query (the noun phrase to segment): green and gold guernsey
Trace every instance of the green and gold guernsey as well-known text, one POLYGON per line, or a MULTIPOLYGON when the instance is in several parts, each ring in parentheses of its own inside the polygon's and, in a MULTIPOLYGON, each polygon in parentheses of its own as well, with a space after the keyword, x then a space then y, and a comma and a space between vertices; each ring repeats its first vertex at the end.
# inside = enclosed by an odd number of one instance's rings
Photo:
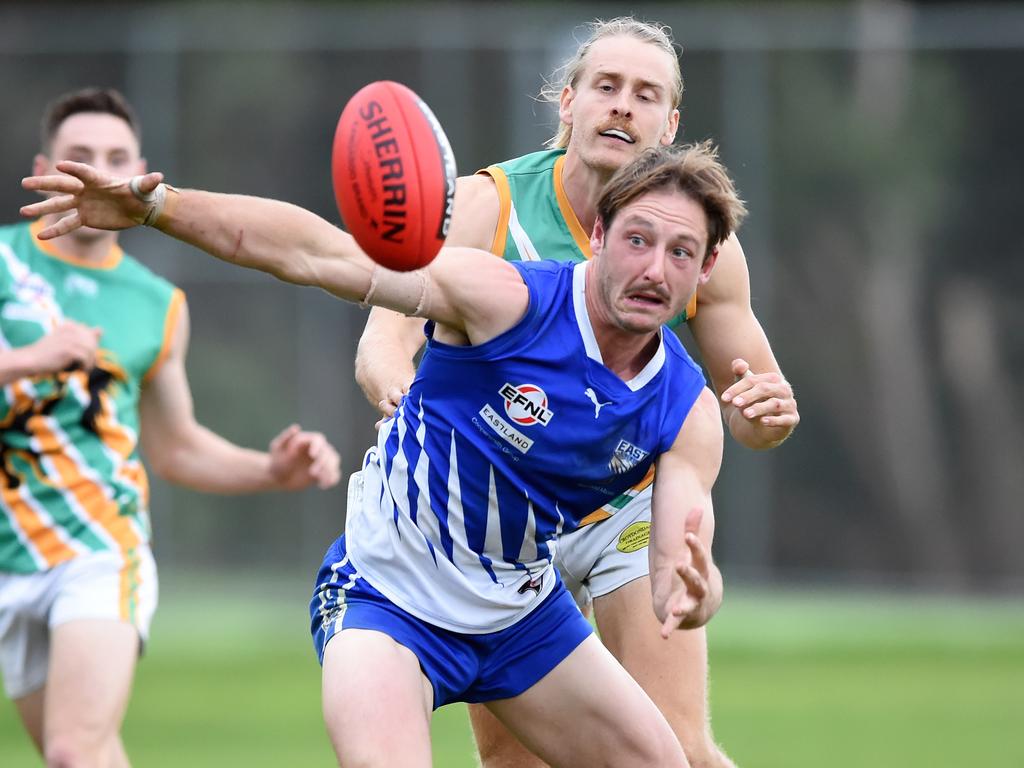
MULTIPOLYGON (((564 148, 537 152, 487 167, 479 172, 491 176, 495 183, 500 201, 499 219, 490 252, 510 261, 549 260, 580 262, 592 258, 589 235, 583 228, 570 204, 563 185, 564 148)), ((608 518, 651 485, 654 475, 653 467, 641 482, 584 518, 580 527, 608 518)), ((683 314, 673 320, 673 326, 695 315, 697 305, 694 295, 683 314)))
MULTIPOLYGON (((537 152, 490 166, 479 172, 491 176, 496 185, 500 203, 498 224, 491 247, 491 252, 510 261, 525 261, 545 259, 560 261, 583 261, 591 258, 590 237, 578 220, 565 192, 562 177, 565 155, 564 148, 537 152)), ((696 310, 696 296, 688 305, 684 314, 674 320, 673 325, 692 317, 696 310)))
POLYGON ((111 550, 132 562, 136 548, 149 542, 148 483, 138 450, 140 388, 165 359, 184 298, 181 291, 114 246, 101 263, 84 262, 59 251, 51 242, 37 240, 41 222, 0 227, 0 350, 31 345, 66 319, 103 329, 93 370, 70 369, 54 374, 22 378, 4 386, 0 414, 0 571, 27 573, 44 570, 84 553, 111 550))

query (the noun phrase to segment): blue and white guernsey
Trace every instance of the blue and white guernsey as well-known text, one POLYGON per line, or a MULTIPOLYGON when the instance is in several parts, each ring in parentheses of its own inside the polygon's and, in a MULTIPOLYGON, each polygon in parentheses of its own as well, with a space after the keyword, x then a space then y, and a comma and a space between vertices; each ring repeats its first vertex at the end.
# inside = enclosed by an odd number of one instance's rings
POLYGON ((431 339, 416 377, 394 418, 382 425, 377 446, 366 455, 362 497, 349 511, 346 532, 347 549, 360 574, 397 606, 427 622, 460 633, 491 633, 512 625, 539 604, 555 586, 557 577, 551 563, 559 533, 576 528, 580 520, 642 479, 657 456, 670 448, 704 384, 703 375, 671 332, 662 332, 658 350, 640 374, 626 383, 603 364, 583 298, 587 263, 532 262, 515 264, 529 289, 529 309, 516 327, 478 346, 450 346, 431 339))

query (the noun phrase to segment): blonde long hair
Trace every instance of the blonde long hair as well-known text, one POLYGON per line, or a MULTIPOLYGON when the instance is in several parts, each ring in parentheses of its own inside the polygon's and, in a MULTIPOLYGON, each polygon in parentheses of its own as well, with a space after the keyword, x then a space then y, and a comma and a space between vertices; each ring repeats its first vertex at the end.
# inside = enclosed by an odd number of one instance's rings
MULTIPOLYGON (((684 85, 678 58, 679 50, 672 38, 670 26, 654 22, 643 22, 628 15, 607 20, 596 19, 583 26, 590 32, 585 41, 581 43, 573 56, 566 61, 547 78, 538 96, 539 100, 558 105, 564 88, 569 87, 575 88, 585 65, 585 59, 591 48, 598 40, 620 36, 632 37, 638 41, 654 45, 668 54, 672 58, 674 74, 671 92, 673 109, 678 108, 682 98, 684 85)), ((564 148, 568 146, 571 135, 571 126, 560 122, 557 133, 544 144, 550 148, 564 148)))

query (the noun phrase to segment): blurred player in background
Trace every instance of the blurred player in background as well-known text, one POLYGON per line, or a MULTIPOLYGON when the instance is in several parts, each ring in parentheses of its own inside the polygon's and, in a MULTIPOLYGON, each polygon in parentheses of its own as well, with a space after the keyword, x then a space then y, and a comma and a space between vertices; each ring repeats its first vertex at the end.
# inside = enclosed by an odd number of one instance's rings
MULTIPOLYGON (((626 17, 589 24, 590 35, 545 90, 545 96, 558 103, 560 126, 550 149, 505 162, 459 180, 449 243, 485 249, 510 261, 549 259, 583 261, 591 257, 590 239, 601 191, 613 173, 648 147, 671 144, 676 136, 683 86, 677 55, 667 27, 626 17)), ((707 653, 705 629, 676 633, 666 642, 661 639, 650 607, 647 548, 651 495, 651 477, 583 520, 580 529, 563 537, 556 564, 582 606, 591 601, 602 640, 655 701, 674 728, 693 766, 732 766, 713 740, 707 703, 707 653)), ((795 400, 750 305, 749 275, 739 241, 733 236, 722 244, 714 271, 683 315, 719 394, 724 417, 735 439, 747 447, 761 449, 779 445, 799 422, 795 400)), ((422 321, 374 307, 361 340, 357 357, 357 378, 371 402, 390 416, 414 378, 413 358, 424 341, 422 321)), ((471 717, 484 768, 527 768, 539 765, 483 707, 471 707, 471 717)))
POLYGON ((661 325, 681 312, 713 267, 718 247, 746 213, 715 153, 700 145, 677 151, 652 149, 612 178, 601 197, 590 243, 596 257, 590 263, 511 264, 475 249, 446 248, 428 269, 400 274, 375 267, 346 234, 308 211, 278 201, 166 188, 155 173, 128 181, 73 162, 57 166, 69 175, 27 179, 24 186, 65 194, 23 209, 24 214, 73 212, 40 234, 49 238, 85 225, 116 229, 147 222, 228 262, 269 272, 284 281, 321 287, 346 300, 385 306, 434 321, 423 370, 394 417, 386 420, 350 495, 346 532, 327 552, 311 607, 316 645, 323 658, 324 715, 342 765, 411 767, 430 765, 430 709, 455 701, 483 702, 535 753, 559 766, 688 766, 678 739, 650 699, 596 639, 551 565, 561 534, 658 467, 652 498, 648 608, 665 638, 678 627, 703 626, 721 603, 721 577, 709 556, 714 523, 710 492, 721 462, 722 426, 714 397, 678 340, 661 325), (509 411, 514 381, 530 381, 543 402, 528 444, 498 416, 509 411))
MULTIPOLYGON (((150 468, 165 480, 197 490, 229 494, 335 486, 339 478, 339 455, 323 436, 288 426, 261 452, 237 446, 196 423, 185 367, 189 327, 184 294, 120 250, 116 233, 84 228, 46 242, 36 236, 57 217, 45 216, 40 220, 0 228, 0 419, 0 665, 7 695, 14 699, 23 723, 49 766, 128 766, 119 732, 130 694, 133 672, 157 604, 157 576, 151 551, 147 477, 139 455, 140 436, 150 468)), ((42 147, 33 164, 35 174, 51 173, 60 160, 84 161, 110 173, 129 176, 145 172, 135 114, 118 91, 87 88, 60 96, 48 107, 42 123, 42 147)))

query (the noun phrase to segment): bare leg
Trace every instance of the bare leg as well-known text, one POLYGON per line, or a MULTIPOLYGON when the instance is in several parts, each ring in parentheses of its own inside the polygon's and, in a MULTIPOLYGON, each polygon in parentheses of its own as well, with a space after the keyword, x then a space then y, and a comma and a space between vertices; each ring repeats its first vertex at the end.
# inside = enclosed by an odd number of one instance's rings
POLYGON ((421 671, 417 658, 411 651, 381 632, 357 629, 347 629, 334 636, 325 648, 322 683, 323 710, 326 726, 339 763, 350 768, 430 768, 432 758, 429 728, 433 695, 432 687, 421 671))
POLYGON ((653 613, 649 578, 645 577, 633 581, 606 595, 594 599, 595 618, 604 644, 652 699, 667 720, 679 739, 693 768, 735 768, 734 763, 716 746, 711 732, 707 701, 707 647, 705 630, 676 631, 668 640, 660 638, 658 622, 653 613))
POLYGON ((14 700, 15 705, 24 726, 40 754, 43 755, 43 728, 44 688, 41 688, 25 696, 14 700))
POLYGON ((43 740, 46 763, 52 768, 91 766, 98 768, 128 765, 118 734, 128 703, 139 644, 137 630, 131 624, 109 619, 72 620, 55 628, 52 633, 49 669, 43 705, 43 740))
POLYGON ((118 735, 113 746, 113 752, 110 763, 110 768, 130 768, 130 762, 127 756, 120 733, 118 735))
POLYGON ((590 636, 553 670, 523 694, 513 698, 489 702, 488 707, 531 751, 558 768, 610 768, 627 765, 633 768, 686 768, 688 764, 678 741, 652 702, 594 636, 590 636))
POLYGON ((468 707, 470 720, 482 768, 547 768, 547 764, 527 750, 522 744, 485 705, 471 703, 468 707))

